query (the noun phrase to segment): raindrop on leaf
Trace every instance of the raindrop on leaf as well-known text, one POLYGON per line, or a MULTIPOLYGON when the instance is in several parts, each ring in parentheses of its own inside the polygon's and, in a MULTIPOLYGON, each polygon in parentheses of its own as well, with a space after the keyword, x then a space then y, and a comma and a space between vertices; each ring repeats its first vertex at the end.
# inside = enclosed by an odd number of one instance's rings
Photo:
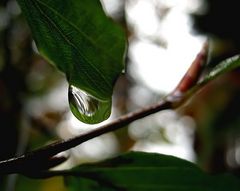
POLYGON ((75 117, 77 118, 84 123, 93 124, 99 123, 105 120, 110 116, 111 112, 111 107, 112 101, 110 100, 100 100, 91 95, 84 91, 70 84, 68 92, 68 97, 70 108, 75 117))

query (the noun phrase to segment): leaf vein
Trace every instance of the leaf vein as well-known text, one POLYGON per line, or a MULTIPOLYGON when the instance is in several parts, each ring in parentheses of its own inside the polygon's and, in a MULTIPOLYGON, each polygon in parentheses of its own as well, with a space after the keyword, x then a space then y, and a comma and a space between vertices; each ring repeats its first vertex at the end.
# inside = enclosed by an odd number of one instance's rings
MULTIPOLYGON (((73 47, 80 56, 95 70, 106 84, 110 89, 111 87, 111 86, 109 82, 93 64, 88 60, 86 56, 84 56, 82 52, 78 50, 78 49, 74 43, 63 33, 61 29, 52 19, 47 16, 39 6, 35 4, 36 7, 40 12, 50 23, 59 33, 71 47, 73 47)), ((71 24, 71 23, 66 21, 62 16, 53 9, 52 10, 53 12, 59 16, 66 22, 69 24, 71 24)), ((40 1, 39 0, 35 0, 35 2, 37 2, 43 5, 49 9, 51 10, 51 8, 40 1)), ((88 78, 88 79, 94 83, 94 82, 90 76, 83 70, 82 69, 88 78)), ((76 30, 79 32, 83 35, 84 35, 80 30, 76 30)), ((96 86, 100 91, 102 91, 100 87, 96 86)), ((33 0, 31 0, 33 4, 34 4, 33 0)))

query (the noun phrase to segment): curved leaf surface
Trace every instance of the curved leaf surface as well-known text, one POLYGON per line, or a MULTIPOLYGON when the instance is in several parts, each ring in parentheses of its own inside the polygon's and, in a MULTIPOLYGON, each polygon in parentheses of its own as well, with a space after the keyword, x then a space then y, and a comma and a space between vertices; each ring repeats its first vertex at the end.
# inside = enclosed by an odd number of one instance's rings
POLYGON ((49 62, 53 64, 65 74, 70 84, 93 97, 102 101, 111 102, 111 98, 114 84, 124 67, 123 61, 126 45, 126 40, 123 30, 109 18, 105 14, 99 0, 18 0, 18 2, 29 24, 35 41, 39 51, 49 62))
POLYGON ((159 154, 135 152, 131 152, 121 156, 102 162, 96 164, 82 165, 71 170, 68 177, 66 178, 66 182, 70 191, 85 190, 85 191, 102 190, 112 191, 116 190, 133 191, 154 191, 158 190, 165 191, 222 191, 228 190, 235 191, 240 190, 240 182, 236 177, 229 175, 219 175, 215 176, 205 173, 192 163, 175 157, 159 154))

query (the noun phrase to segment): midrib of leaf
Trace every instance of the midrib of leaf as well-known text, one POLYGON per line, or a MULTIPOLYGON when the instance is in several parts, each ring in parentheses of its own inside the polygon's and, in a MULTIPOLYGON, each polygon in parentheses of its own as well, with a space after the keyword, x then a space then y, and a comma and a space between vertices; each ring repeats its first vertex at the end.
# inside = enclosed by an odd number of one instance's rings
MULTIPOLYGON (((61 17, 62 20, 70 25, 76 30, 84 36, 84 38, 85 38, 93 45, 99 49, 103 52, 114 61, 117 62, 117 61, 114 56, 113 58, 112 55, 105 51, 101 48, 102 47, 97 45, 99 44, 95 43, 94 39, 92 39, 86 34, 82 31, 74 24, 64 17, 56 10, 50 6, 40 0, 30 0, 33 1, 31 2, 36 1, 44 6, 60 17, 61 17)), ((43 14, 45 13, 43 12, 42 12, 43 14)))
MULTIPOLYGON (((107 79, 101 73, 101 71, 100 71, 90 62, 88 60, 83 54, 81 51, 79 51, 75 44, 66 36, 64 34, 61 30, 61 28, 50 18, 49 18, 37 4, 34 4, 37 2, 41 4, 47 8, 62 19, 65 22, 69 25, 71 26, 87 39, 90 43, 103 52, 106 53, 105 51, 104 51, 100 48, 89 38, 73 24, 67 20, 60 14, 54 9, 42 2, 38 0, 31 0, 33 5, 39 10, 39 11, 50 23, 59 33, 65 40, 68 44, 74 48, 81 57, 85 59, 88 64, 98 73, 109 88, 111 88, 111 85, 107 79)), ((94 83, 94 82, 91 78, 88 73, 87 73, 83 70, 88 77, 88 79, 94 83)), ((97 86, 96 87, 101 91, 101 88, 97 86)), ((108 56, 115 60, 113 57, 108 55, 108 56)))
MULTIPOLYGON (((39 6, 35 4, 36 2, 37 1, 40 3, 42 3, 37 0, 33 1, 34 0, 31 0, 33 4, 39 11, 50 23, 59 33, 66 41, 69 45, 73 47, 79 55, 97 71, 103 79, 104 80, 105 80, 103 76, 101 74, 88 60, 82 53, 83 52, 80 52, 74 43, 72 43, 68 37, 64 35, 64 32, 62 32, 60 27, 56 26, 58 25, 52 21, 42 10, 39 6)), ((91 78, 88 73, 87 73, 83 70, 84 74, 85 73, 89 80, 93 82, 91 78)), ((71 71, 73 68, 71 67, 71 71)), ((49 8, 50 10, 50 7, 46 7, 49 8)), ((60 16, 59 13, 58 16, 60 16)), ((44 5, 43 2, 42 4, 44 5)), ((69 65, 71 66, 72 66, 73 65, 69 65)), ((53 9, 52 11, 54 11, 53 9)), ((56 12, 55 13, 56 15, 56 12)))

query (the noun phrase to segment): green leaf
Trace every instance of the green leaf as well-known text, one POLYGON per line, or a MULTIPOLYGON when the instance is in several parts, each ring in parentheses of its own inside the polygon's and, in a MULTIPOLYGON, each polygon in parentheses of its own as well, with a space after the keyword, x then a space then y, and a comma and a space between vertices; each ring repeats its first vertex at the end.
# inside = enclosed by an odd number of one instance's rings
MULTIPOLYGON (((111 98, 114 84, 124 67, 123 61, 126 45, 126 39, 123 30, 109 18, 105 14, 99 0, 17 0, 20 6, 24 15, 25 15, 32 32, 33 37, 40 53, 51 63, 55 65, 60 70, 65 73, 71 87, 77 88, 88 95, 87 101, 91 98, 100 102, 96 107, 100 112, 102 104, 104 109, 102 117, 99 117, 99 112, 94 118, 94 113, 89 114, 89 111, 81 112, 76 112, 77 104, 83 107, 84 103, 78 103, 79 100, 75 101, 75 105, 71 108, 76 117, 83 121, 90 123, 96 123, 105 119, 110 115, 111 105, 111 98)), ((71 96, 76 100, 75 96, 71 96)))
POLYGON ((215 176, 205 173, 192 163, 175 157, 159 154, 136 152, 131 152, 106 161, 94 164, 83 165, 73 168, 68 174, 66 178, 66 183, 70 191, 84 190, 85 191, 101 190, 108 191, 120 190, 129 191, 156 191, 158 190, 165 191, 236 191, 240 190, 240 181, 236 177, 229 175, 219 175, 215 176))
POLYGON ((216 66, 205 76, 204 77, 195 87, 194 85, 193 91, 198 89, 206 84, 211 81, 215 79, 221 75, 233 70, 239 67, 240 65, 240 55, 236 55, 232 57, 226 59, 221 62, 216 66))

